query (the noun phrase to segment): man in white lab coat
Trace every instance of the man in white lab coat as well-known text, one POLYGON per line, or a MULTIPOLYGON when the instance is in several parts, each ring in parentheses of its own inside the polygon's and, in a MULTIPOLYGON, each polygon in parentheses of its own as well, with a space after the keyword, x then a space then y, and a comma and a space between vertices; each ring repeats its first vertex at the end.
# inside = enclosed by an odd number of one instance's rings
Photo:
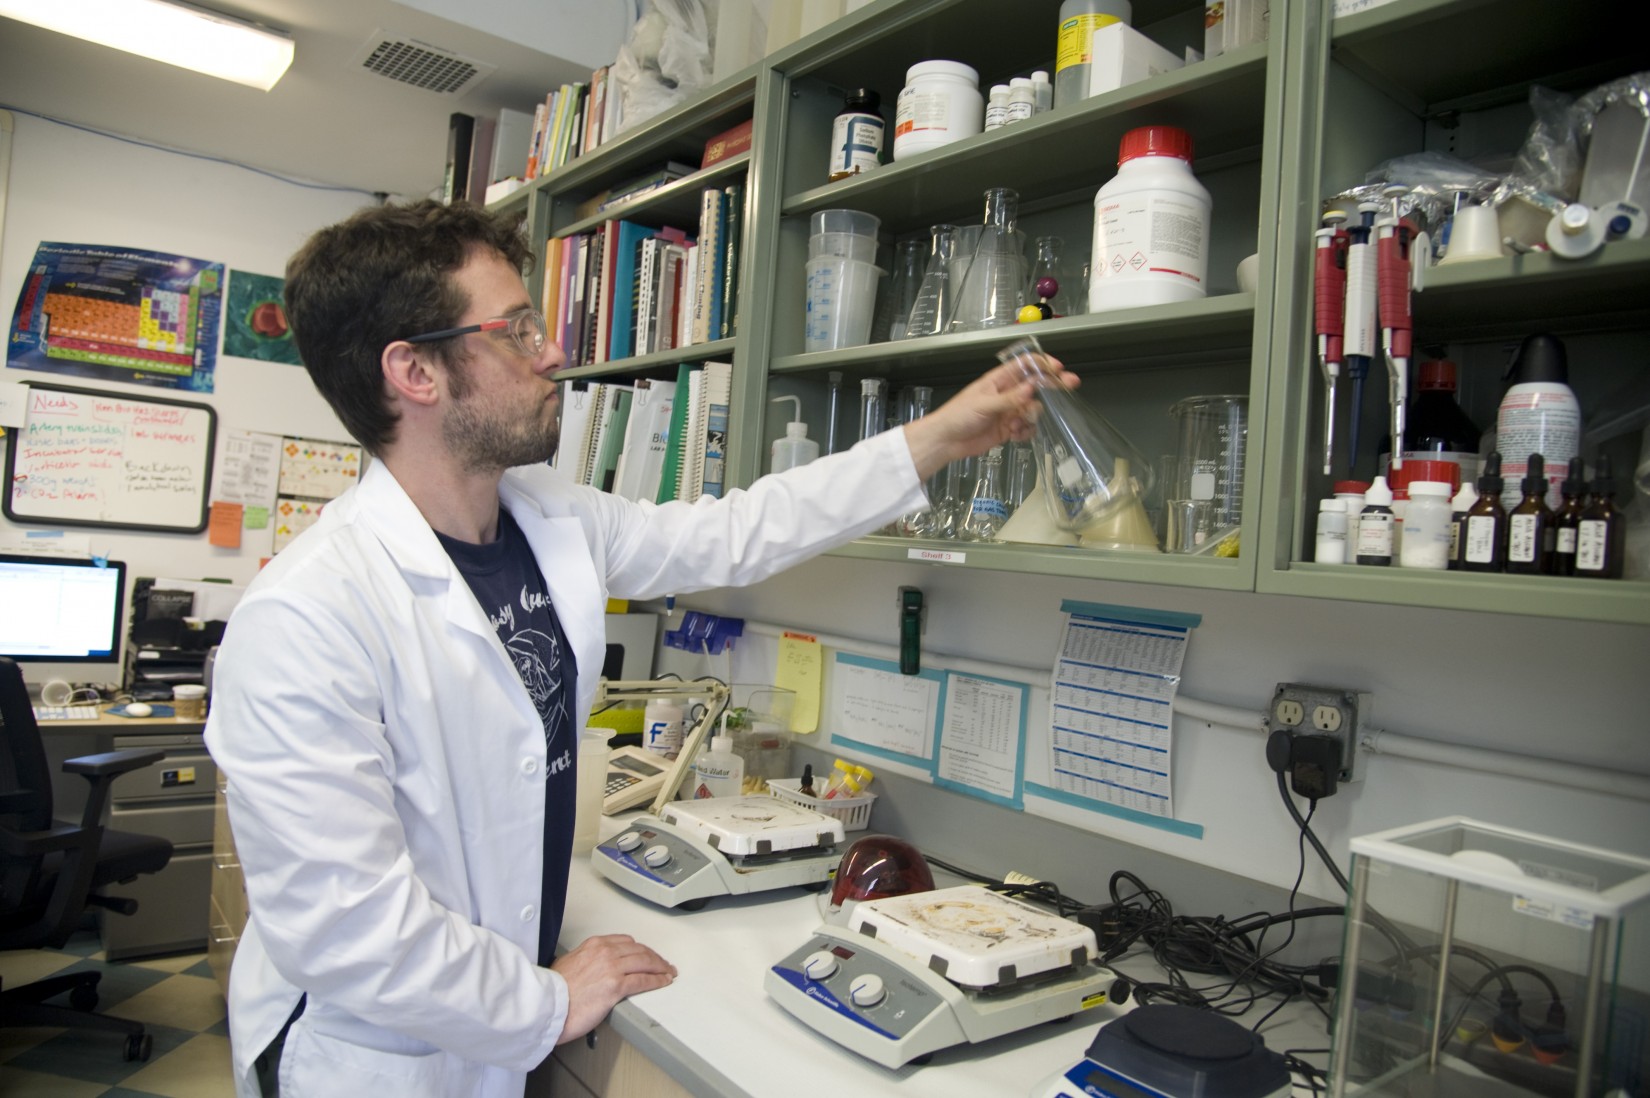
POLYGON ((623 934, 596 936, 555 957, 571 847, 574 749, 603 664, 605 602, 753 582, 926 504, 922 483, 950 461, 1029 434, 1033 388, 1000 367, 921 420, 719 500, 648 506, 577 485, 544 462, 555 450, 559 369, 566 363, 522 283, 529 252, 516 226, 471 206, 374 207, 314 236, 288 265, 287 306, 307 369, 340 418, 377 461, 256 579, 235 613, 217 662, 207 743, 228 780, 228 805, 252 912, 234 962, 229 1001, 236 1084, 241 1096, 521 1095, 524 1077, 560 1043, 586 1035, 622 997, 665 986, 676 972, 664 958, 623 934))

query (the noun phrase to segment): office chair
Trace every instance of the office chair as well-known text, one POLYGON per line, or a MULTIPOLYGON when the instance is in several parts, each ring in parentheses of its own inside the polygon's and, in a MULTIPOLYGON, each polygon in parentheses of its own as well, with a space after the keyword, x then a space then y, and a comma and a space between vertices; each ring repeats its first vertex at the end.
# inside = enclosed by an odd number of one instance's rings
MULTIPOLYGON (((94 889, 161 870, 171 858, 173 844, 165 838, 108 830, 102 824, 112 782, 120 775, 163 759, 163 750, 123 750, 66 760, 62 771, 83 776, 90 783, 85 810, 78 826, 53 819, 51 772, 20 669, 11 659, 0 659, 0 855, 0 950, 61 948, 77 927, 89 904, 130 916, 137 908, 134 899, 98 896, 94 889)), ((54 976, 15 988, 0 988, 0 1026, 92 1027, 125 1033, 124 1056, 127 1061, 149 1059, 152 1038, 140 1023, 93 1013, 101 972, 78 972, 54 976), (44 1002, 68 992, 69 1008, 44 1002)))

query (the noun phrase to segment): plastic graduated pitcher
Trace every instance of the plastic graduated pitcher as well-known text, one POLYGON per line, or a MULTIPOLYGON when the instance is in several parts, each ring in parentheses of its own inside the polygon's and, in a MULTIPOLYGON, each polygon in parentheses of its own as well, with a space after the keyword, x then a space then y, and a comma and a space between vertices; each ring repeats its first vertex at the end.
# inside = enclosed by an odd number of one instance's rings
POLYGON ((832 350, 862 345, 869 341, 879 279, 885 273, 873 263, 832 255, 822 255, 806 261, 807 287, 804 350, 810 352, 832 350))

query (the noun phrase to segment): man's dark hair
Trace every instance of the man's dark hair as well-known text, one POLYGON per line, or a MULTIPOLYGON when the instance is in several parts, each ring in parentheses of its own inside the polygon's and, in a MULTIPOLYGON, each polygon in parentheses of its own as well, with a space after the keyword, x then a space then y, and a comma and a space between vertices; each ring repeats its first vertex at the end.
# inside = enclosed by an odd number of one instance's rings
MULTIPOLYGON (((342 222, 316 232, 287 263, 285 290, 286 310, 301 357, 315 385, 354 438, 375 455, 394 439, 397 417, 388 403, 381 368, 383 348, 395 340, 456 326, 468 303, 452 278, 475 246, 493 249, 519 270, 529 270, 532 256, 520 229, 521 215, 499 215, 463 201, 448 205, 429 201, 365 208, 342 222)), ((432 352, 448 362, 458 350, 446 341, 430 344, 432 352)))

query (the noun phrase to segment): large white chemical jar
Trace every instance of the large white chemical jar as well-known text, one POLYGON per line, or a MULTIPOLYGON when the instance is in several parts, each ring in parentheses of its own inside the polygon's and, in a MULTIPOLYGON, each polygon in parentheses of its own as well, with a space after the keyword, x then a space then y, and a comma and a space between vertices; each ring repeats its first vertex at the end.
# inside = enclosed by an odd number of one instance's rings
POLYGON ((1094 312, 1188 300, 1205 296, 1211 215, 1211 195, 1192 173, 1192 139, 1186 131, 1170 126, 1147 126, 1128 131, 1121 140, 1118 173, 1097 193, 1088 309, 1094 312))
POLYGON ((971 66, 959 62, 937 60, 918 63, 908 68, 906 84, 898 95, 893 155, 896 161, 982 132, 985 103, 978 86, 978 74, 971 66))

